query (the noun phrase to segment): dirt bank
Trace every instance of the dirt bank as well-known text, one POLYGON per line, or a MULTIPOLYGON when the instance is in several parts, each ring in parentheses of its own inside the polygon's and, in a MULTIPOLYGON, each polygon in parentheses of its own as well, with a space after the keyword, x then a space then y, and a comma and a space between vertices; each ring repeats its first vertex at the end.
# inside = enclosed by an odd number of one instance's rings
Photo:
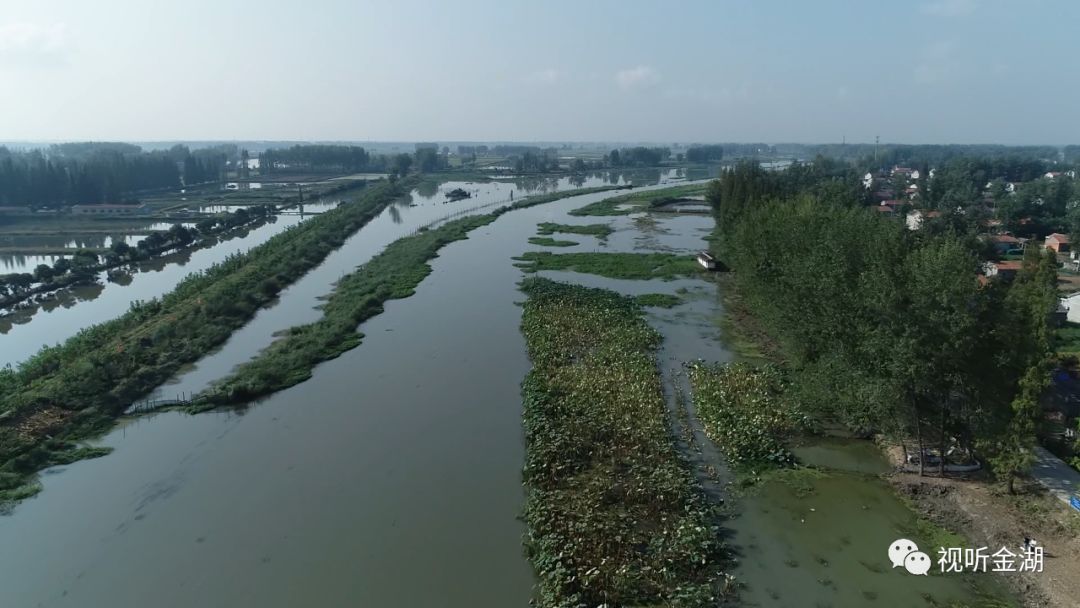
POLYGON ((995 485, 981 479, 921 477, 912 473, 896 473, 889 478, 899 494, 910 500, 923 516, 939 525, 962 534, 969 540, 970 548, 989 547, 991 553, 1004 546, 1016 551, 1026 535, 1036 539, 1045 549, 1044 570, 1040 573, 1001 573, 995 574, 1016 591, 1027 607, 1075 608, 1080 594, 1080 515, 1067 511, 1060 502, 1033 483, 1018 483, 1020 495, 1010 496, 995 485))

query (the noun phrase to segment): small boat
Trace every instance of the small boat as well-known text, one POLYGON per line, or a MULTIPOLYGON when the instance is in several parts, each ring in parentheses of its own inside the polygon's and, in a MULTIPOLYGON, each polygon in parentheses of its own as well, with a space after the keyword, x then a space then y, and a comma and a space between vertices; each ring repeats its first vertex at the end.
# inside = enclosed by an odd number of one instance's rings
POLYGON ((463 189, 459 188, 455 188, 447 193, 447 198, 452 201, 460 200, 467 198, 471 198, 471 194, 463 189))

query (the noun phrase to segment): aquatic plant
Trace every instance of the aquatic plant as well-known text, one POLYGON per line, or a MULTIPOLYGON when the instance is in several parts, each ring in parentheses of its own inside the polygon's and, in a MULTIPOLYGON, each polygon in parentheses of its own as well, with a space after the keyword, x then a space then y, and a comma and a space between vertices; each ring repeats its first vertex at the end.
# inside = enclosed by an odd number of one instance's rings
POLYGON ((538 223, 538 234, 543 235, 551 235, 557 233, 562 233, 597 236, 600 239, 604 239, 615 231, 609 224, 590 224, 584 225, 562 224, 548 222, 538 223))
POLYGON ((705 192, 706 186, 702 184, 686 184, 669 188, 639 191, 615 197, 608 198, 571 211, 569 215, 580 216, 610 216, 627 215, 644 211, 662 205, 675 199, 693 195, 699 195, 705 192))
POLYGON ((733 466, 746 468, 759 465, 786 466, 794 463, 794 457, 784 445, 784 440, 802 424, 802 417, 792 404, 784 400, 782 394, 782 380, 775 367, 757 368, 741 363, 722 365, 711 365, 704 363, 693 363, 687 367, 693 390, 693 401, 706 431, 733 466))
POLYGON ((513 259, 518 262, 516 266, 527 272, 533 272, 547 270, 566 270, 592 274, 619 279, 652 279, 656 278, 671 279, 681 276, 694 276, 702 273, 701 269, 692 256, 666 253, 600 253, 592 252, 572 253, 526 252, 513 259))
POLYGON ((662 293, 651 293, 649 294, 643 294, 635 297, 636 302, 642 306, 668 308, 673 308, 681 303, 682 299, 675 295, 662 293))
POLYGON ((550 237, 530 237, 527 241, 531 244, 542 246, 557 247, 569 247, 578 245, 579 243, 574 241, 554 239, 550 237))
POLYGON ((641 308, 633 299, 608 291, 554 282, 541 278, 528 278, 521 285, 527 295, 521 325, 533 367, 523 383, 524 423, 527 445, 524 478, 528 493, 525 511, 527 552, 539 576, 538 606, 713 606, 722 594, 733 589, 722 569, 722 547, 703 494, 678 456, 668 427, 660 379, 653 355, 662 337, 645 322, 641 308))

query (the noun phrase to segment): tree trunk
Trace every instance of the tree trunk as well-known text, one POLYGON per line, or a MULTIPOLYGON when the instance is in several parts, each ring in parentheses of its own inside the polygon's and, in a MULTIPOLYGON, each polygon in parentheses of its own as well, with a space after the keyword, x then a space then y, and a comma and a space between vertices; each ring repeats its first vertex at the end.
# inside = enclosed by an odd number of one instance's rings
POLYGON ((915 429, 918 452, 919 476, 922 477, 925 475, 925 455, 923 439, 921 431, 921 423, 916 400, 913 399, 912 403, 912 407, 915 425, 915 429))
POLYGON ((1007 490, 1010 495, 1015 495, 1015 480, 1016 476, 1015 473, 1010 472, 1008 476, 1007 485, 1007 490))
POLYGON ((945 477, 945 466, 946 430, 947 410, 947 400, 941 404, 941 413, 939 429, 939 477, 945 477))

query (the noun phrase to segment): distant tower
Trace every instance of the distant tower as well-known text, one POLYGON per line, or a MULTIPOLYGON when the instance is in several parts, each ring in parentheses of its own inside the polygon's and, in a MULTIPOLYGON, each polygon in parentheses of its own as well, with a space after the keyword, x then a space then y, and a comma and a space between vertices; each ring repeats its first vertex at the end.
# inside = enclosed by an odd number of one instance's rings
POLYGON ((875 143, 874 154, 875 166, 878 162, 878 158, 879 136, 875 136, 875 143))

